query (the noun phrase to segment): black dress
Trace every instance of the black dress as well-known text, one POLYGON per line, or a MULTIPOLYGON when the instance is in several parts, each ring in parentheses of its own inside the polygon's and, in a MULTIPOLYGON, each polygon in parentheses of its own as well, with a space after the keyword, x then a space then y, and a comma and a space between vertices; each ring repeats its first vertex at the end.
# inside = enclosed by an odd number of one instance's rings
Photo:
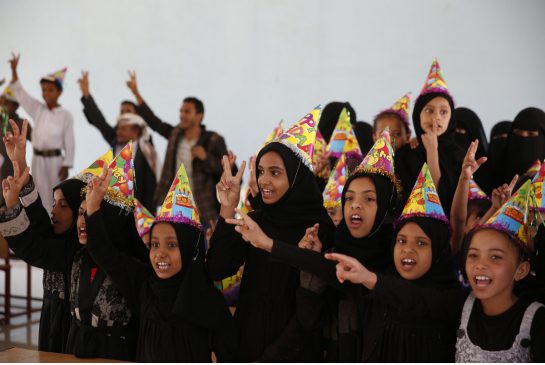
MULTIPOLYGON (((239 348, 236 360, 241 362, 260 361, 285 361, 302 362, 316 360, 316 346, 313 335, 295 337, 303 342, 293 343, 294 351, 288 355, 284 354, 283 337, 293 334, 293 322, 296 306, 296 291, 299 285, 299 271, 291 266, 272 260, 270 254, 254 247, 244 241, 233 227, 220 218, 210 244, 210 248, 207 255, 208 270, 212 280, 219 280, 235 274, 241 265, 245 263, 244 274, 241 281, 240 295, 235 318, 239 339, 239 348)), ((249 214, 269 237, 296 245, 304 235, 306 228, 320 222, 320 237, 327 242, 326 236, 332 233, 333 225, 323 206, 322 195, 318 188, 313 174, 289 148, 277 142, 273 142, 264 147, 257 156, 256 164, 259 165, 260 157, 272 149, 280 154, 286 167, 290 188, 277 203, 270 205, 265 204, 261 201, 257 205, 259 209, 249 214)), ((259 193, 257 199, 261 200, 259 193)))
POLYGON ((195 228, 180 224, 172 224, 178 232, 185 230, 184 234, 179 234, 181 244, 183 271, 172 278, 164 280, 158 279, 149 263, 143 263, 121 252, 113 246, 104 228, 102 212, 100 210, 85 219, 89 230, 88 247, 91 254, 101 268, 105 270, 128 300, 129 305, 139 318, 139 331, 136 360, 140 362, 211 362, 211 351, 215 352, 218 361, 227 362, 232 361, 236 346, 236 338, 231 316, 221 295, 205 275, 203 260, 203 246, 199 247, 199 253, 196 257, 192 250, 199 239, 199 233, 195 228))

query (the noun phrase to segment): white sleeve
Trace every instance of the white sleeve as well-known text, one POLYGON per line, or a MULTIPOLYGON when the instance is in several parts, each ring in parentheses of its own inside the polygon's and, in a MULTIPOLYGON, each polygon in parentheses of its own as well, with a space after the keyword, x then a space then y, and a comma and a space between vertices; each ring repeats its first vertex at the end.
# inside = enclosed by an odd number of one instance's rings
POLYGON ((65 126, 63 138, 63 145, 65 153, 63 161, 61 166, 73 167, 75 152, 75 140, 73 124, 73 117, 71 113, 67 111, 65 119, 65 126))
POLYGON ((40 110, 43 108, 43 104, 39 101, 26 92, 26 91, 21 85, 20 81, 10 84, 11 87, 19 103, 28 114, 36 121, 40 110))

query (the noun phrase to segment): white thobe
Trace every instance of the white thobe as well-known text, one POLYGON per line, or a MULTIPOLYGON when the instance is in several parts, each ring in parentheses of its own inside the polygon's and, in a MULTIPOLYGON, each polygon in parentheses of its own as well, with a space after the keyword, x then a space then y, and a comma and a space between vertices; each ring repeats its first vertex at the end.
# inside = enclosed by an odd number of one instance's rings
POLYGON ((31 141, 34 149, 42 151, 59 149, 64 151, 63 155, 48 157, 33 155, 30 171, 32 175, 43 204, 47 211, 50 212, 53 204, 53 187, 60 183, 60 179, 58 175, 61 166, 72 167, 74 160, 75 145, 73 124, 73 117, 71 113, 62 107, 57 107, 51 110, 43 103, 29 95, 23 88, 19 81, 11 84, 14 93, 19 103, 30 116, 33 121, 33 127, 31 137, 31 141))

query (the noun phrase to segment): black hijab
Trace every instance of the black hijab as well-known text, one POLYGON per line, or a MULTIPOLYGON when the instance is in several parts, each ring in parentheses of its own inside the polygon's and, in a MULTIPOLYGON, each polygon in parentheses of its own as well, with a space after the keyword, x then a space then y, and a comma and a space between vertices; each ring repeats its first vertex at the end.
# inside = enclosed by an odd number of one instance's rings
MULTIPOLYGON (((411 281, 417 285, 423 287, 441 289, 458 288, 460 284, 456 276, 449 240, 450 238, 450 231, 448 225, 441 221, 430 217, 424 217, 414 216, 409 218, 401 220, 397 225, 394 232, 394 238, 391 247, 392 257, 396 241, 397 235, 403 226, 410 222, 416 223, 430 239, 432 243, 432 264, 429 270, 421 278, 411 281)), ((394 276, 401 277, 394 266, 392 270, 394 276)))
POLYGON ((500 155, 502 155, 504 149, 507 143, 507 139, 512 123, 511 121, 501 121, 494 125, 492 129, 491 128, 488 156, 490 160, 495 159, 497 160, 500 155))
POLYGON ((477 139, 479 140, 479 144, 476 155, 476 159, 487 155, 488 151, 488 143, 484 129, 481 120, 475 112, 468 108, 463 107, 459 107, 454 110, 454 113, 457 125, 457 130, 455 134, 455 141, 465 152, 473 140, 477 139), (464 130, 463 134, 458 130, 464 130))
MULTIPOLYGON (((290 186, 288 190, 280 200, 273 204, 267 204, 263 201, 260 193, 254 198, 257 202, 257 206, 261 212, 263 217, 274 224, 277 228, 305 227, 309 227, 316 223, 327 225, 332 225, 332 222, 326 210, 323 206, 323 197, 313 173, 291 149, 279 142, 272 142, 261 149, 256 159, 256 166, 258 166, 263 155, 271 151, 274 151, 279 154, 283 161, 286 169, 290 186)), ((256 175, 256 180, 259 181, 258 171, 255 171, 256 175)))
POLYGON ((374 144, 373 137, 373 127, 367 123, 362 121, 358 121, 352 126, 360 147, 364 156, 374 144))
POLYGON ((72 212, 72 224, 67 232, 59 235, 65 237, 72 239, 75 244, 78 244, 77 223, 79 209, 82 199, 82 190, 86 185, 85 183, 79 180, 71 178, 63 181, 55 186, 53 189, 54 193, 57 189, 61 190, 72 212))
POLYGON ((326 142, 328 143, 332 135, 339 118, 342 109, 346 107, 348 112, 350 113, 350 122, 353 126, 356 122, 356 113, 352 106, 347 102, 331 102, 326 105, 323 109, 321 113, 320 119, 318 124, 318 128, 326 142))
POLYGON ((389 224, 390 216, 395 205, 397 195, 395 189, 394 184, 387 178, 381 175, 369 173, 356 173, 347 180, 341 196, 342 207, 344 213, 345 197, 351 182, 357 179, 367 177, 373 181, 377 194, 377 210, 375 218, 370 234, 362 238, 356 238, 351 235, 346 224, 344 217, 335 231, 335 247, 339 252, 355 258, 371 270, 380 271, 384 271, 391 263, 391 256, 389 250, 389 243, 391 239, 392 229, 391 224, 389 224))
POLYGON ((513 121, 508 137, 502 160, 503 172, 503 181, 508 182, 516 174, 520 175, 526 172, 538 158, 541 162, 545 157, 545 112, 537 108, 530 107, 520 111, 513 121), (524 137, 517 135, 512 131, 515 129, 530 131, 537 131, 540 135, 533 137, 524 137))

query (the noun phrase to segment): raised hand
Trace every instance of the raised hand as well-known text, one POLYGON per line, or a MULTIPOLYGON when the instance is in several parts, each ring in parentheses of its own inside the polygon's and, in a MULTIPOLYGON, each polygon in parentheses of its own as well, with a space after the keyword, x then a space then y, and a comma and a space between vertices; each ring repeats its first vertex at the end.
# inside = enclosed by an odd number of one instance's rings
POLYGON ((250 168, 249 185, 249 189, 252 196, 253 197, 255 197, 259 192, 258 183, 257 185, 256 161, 256 157, 251 157, 250 160, 250 168))
POLYGON ((26 145, 28 129, 28 120, 24 119, 21 130, 19 128, 14 120, 10 119, 9 122, 12 128, 13 132, 8 131, 3 138, 4 143, 6 148, 6 152, 8 157, 12 162, 17 161, 19 167, 23 170, 27 167, 26 158, 26 145))
POLYGON ((242 237, 246 242, 250 242, 253 246, 257 248, 262 249, 268 252, 271 252, 273 244, 273 240, 266 235, 261 229, 257 223, 245 213, 239 209, 236 209, 236 212, 240 214, 241 219, 229 218, 226 219, 226 223, 235 225, 235 230, 242 235, 242 237))
POLYGON ((473 175, 479 168, 487 159, 487 157, 482 157, 477 160, 475 159, 475 155, 479 144, 479 140, 474 140, 469 146, 463 161, 462 166, 462 171, 461 176, 468 180, 473 178, 473 175))
POLYGON ((9 61, 12 73, 12 78, 11 82, 14 83, 18 81, 18 79, 17 68, 20 57, 20 54, 16 54, 12 52, 12 56, 9 61))
POLYGON ((82 95, 85 97, 89 97, 90 93, 89 88, 88 71, 82 71, 81 73, 81 77, 78 81, 82 95))
POLYGON ((217 189, 221 206, 220 215, 224 218, 232 218, 234 211, 238 204, 240 199, 240 187, 243 174, 245 169, 246 163, 245 161, 242 162, 238 172, 234 177, 232 174, 231 165, 228 156, 224 155, 222 159, 223 173, 217 185, 217 189))
POLYGON ((7 209, 13 209, 17 204, 19 197, 20 192, 25 185, 29 178, 29 166, 25 167, 25 168, 21 174, 18 162, 13 160, 13 166, 14 172, 13 176, 9 176, 2 181, 2 190, 7 209))
POLYGON ((129 80, 125 83, 134 95, 138 94, 138 87, 137 83, 136 72, 134 71, 128 71, 129 76, 129 80))
POLYGON ((100 209, 101 203, 105 195, 110 181, 112 177, 112 170, 105 165, 102 173, 99 177, 95 177, 88 183, 86 196, 87 214, 91 215, 100 209))
POLYGON ((318 238, 319 225, 317 222, 314 226, 306 229, 305 234, 299 243, 297 247, 312 250, 316 252, 320 252, 323 246, 321 241, 319 237, 318 238))
POLYGON ((329 260, 338 262, 336 266, 336 274, 339 282, 344 283, 345 281, 349 281, 355 284, 361 284, 372 290, 377 283, 377 275, 371 272, 356 259, 352 257, 336 253, 328 253, 324 257, 329 260))
POLYGON ((438 148, 438 127, 436 123, 432 123, 432 130, 421 135, 421 139, 423 144, 426 151, 436 151, 438 148))
POLYGON ((513 190, 519 178, 520 177, 516 174, 512 179, 509 184, 505 184, 505 183, 501 186, 497 188, 492 191, 492 199, 491 197, 492 204, 492 208, 499 209, 511 196, 513 190))

